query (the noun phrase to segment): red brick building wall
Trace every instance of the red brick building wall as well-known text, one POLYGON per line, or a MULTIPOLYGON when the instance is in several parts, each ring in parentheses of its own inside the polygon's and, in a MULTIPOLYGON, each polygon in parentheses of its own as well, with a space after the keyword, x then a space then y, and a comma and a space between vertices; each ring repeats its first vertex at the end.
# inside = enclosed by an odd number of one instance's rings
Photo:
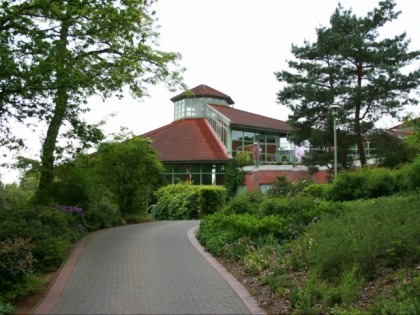
MULTIPOLYGON (((245 180, 245 184, 248 191, 254 191, 259 190, 260 184, 272 184, 278 176, 286 176, 290 182, 294 182, 300 179, 300 178, 307 177, 308 173, 306 169, 299 168, 285 167, 278 166, 276 167, 271 167, 265 169, 261 167, 250 170, 246 170, 245 180)), ((328 174, 326 170, 321 170, 309 177, 315 182, 318 183, 327 183, 328 179, 328 174)))

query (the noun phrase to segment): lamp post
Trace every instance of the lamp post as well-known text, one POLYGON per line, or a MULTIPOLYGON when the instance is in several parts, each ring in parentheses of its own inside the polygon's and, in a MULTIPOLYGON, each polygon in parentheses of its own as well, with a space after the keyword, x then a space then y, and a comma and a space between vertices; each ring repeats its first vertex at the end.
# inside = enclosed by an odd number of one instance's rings
POLYGON ((329 108, 330 109, 333 117, 333 125, 334 145, 334 179, 336 179, 337 175, 337 138, 336 123, 336 119, 338 115, 338 111, 341 107, 338 105, 332 104, 329 108))

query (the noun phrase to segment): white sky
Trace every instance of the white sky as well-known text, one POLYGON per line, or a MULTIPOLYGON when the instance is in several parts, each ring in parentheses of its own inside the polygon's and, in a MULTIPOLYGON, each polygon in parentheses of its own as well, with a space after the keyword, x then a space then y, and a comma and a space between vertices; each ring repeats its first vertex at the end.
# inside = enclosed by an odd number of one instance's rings
MULTIPOLYGON (((185 82, 190 89, 200 84, 205 84, 230 96, 235 103, 235 108, 283 120, 288 120, 289 109, 276 103, 276 94, 280 88, 280 84, 273 73, 287 68, 286 60, 292 58, 291 44, 302 45, 305 39, 313 43, 316 39, 315 29, 320 26, 329 26, 329 19, 338 4, 338 0, 160 0, 154 6, 159 20, 160 30, 160 50, 178 52, 182 55, 181 65, 187 69, 184 75, 185 82)), ((171 93, 162 85, 149 89, 150 97, 138 101, 128 96, 122 100, 110 99, 105 102, 94 96, 89 101, 92 110, 86 117, 89 122, 95 122, 107 118, 106 133, 118 132, 122 125, 136 134, 141 134, 163 126, 173 121, 173 104, 169 99, 183 91, 171 93), (112 112, 115 116, 109 117, 112 112)), ((386 25, 381 33, 388 38, 406 31, 411 41, 409 50, 420 50, 420 0, 396 0, 396 9, 403 11, 398 19, 386 25)), ((352 8, 355 14, 362 17, 378 5, 379 0, 340 0, 345 9, 352 8)), ((25 155, 38 156, 43 130, 36 133, 26 133, 31 148, 21 153, 25 155)), ((0 172, 3 182, 15 181, 16 173, 2 168, 0 172)), ((391 127, 398 122, 389 119, 383 119, 382 127, 391 127)), ((411 108, 418 116, 420 109, 411 108)))

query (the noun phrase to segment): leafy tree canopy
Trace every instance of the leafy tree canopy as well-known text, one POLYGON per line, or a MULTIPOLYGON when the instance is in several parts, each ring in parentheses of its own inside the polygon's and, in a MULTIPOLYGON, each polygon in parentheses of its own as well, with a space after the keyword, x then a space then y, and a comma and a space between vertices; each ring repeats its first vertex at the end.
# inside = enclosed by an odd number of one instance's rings
POLYGON ((156 159, 156 154, 149 146, 148 140, 134 136, 122 142, 108 142, 101 144, 97 153, 95 154, 97 166, 97 171, 102 179, 101 181, 106 188, 111 192, 122 213, 136 213, 142 208, 141 204, 144 200, 143 209, 146 201, 148 191, 155 187, 161 182, 163 171, 163 165, 156 159))
POLYGON ((380 28, 397 18, 400 13, 395 11, 395 2, 391 0, 380 1, 378 7, 363 17, 358 17, 348 10, 339 5, 331 17, 329 27, 321 27, 317 29, 317 39, 315 43, 304 42, 303 46, 292 45, 292 53, 296 59, 288 61, 289 69, 276 72, 276 77, 284 85, 278 93, 278 101, 291 109, 292 113, 289 117, 289 123, 294 130, 292 140, 298 143, 306 139, 320 148, 332 147, 332 118, 328 108, 334 104, 339 104, 342 108, 338 116, 338 147, 346 150, 349 143, 357 145, 362 165, 366 163, 364 151, 364 141, 378 120, 386 113, 395 117, 404 106, 417 104, 418 100, 411 92, 419 87, 420 70, 416 69, 410 72, 407 67, 420 57, 420 51, 408 51, 409 42, 405 33, 389 38, 382 39, 379 35, 380 28))
POLYGON ((112 96, 122 97, 126 86, 133 95, 140 98, 147 95, 147 86, 163 82, 171 89, 178 88, 182 83, 182 70, 177 63, 181 56, 177 53, 160 51, 157 47, 157 41, 159 34, 156 30, 155 12, 151 8, 154 0, 106 0, 102 1, 90 0, 30 0, 16 1, 3 1, 0 7, 0 46, 1 67, 6 70, 1 74, 0 111, 3 135, 12 137, 11 130, 5 124, 10 121, 23 121, 30 116, 46 122, 48 127, 43 143, 41 157, 42 166, 38 199, 43 200, 43 191, 52 183, 57 141, 64 125, 68 128, 67 135, 88 142, 100 141, 103 137, 100 131, 80 119, 80 114, 89 109, 86 103, 87 97, 94 94, 106 98, 112 96))

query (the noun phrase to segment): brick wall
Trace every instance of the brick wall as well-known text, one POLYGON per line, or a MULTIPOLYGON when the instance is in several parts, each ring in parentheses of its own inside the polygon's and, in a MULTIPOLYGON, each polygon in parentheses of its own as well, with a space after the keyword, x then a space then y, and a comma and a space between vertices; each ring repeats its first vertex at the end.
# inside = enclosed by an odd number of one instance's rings
MULTIPOLYGON (((290 182, 294 182, 298 180, 303 177, 307 177, 308 173, 306 167, 301 166, 292 168, 294 167, 290 165, 278 165, 274 166, 247 167, 243 169, 246 171, 245 179, 245 183, 248 191, 254 191, 259 190, 260 184, 269 184, 273 183, 275 179, 279 176, 286 176, 290 182)), ((318 183, 326 183, 328 180, 328 174, 326 170, 321 170, 309 177, 315 182, 318 183)))

